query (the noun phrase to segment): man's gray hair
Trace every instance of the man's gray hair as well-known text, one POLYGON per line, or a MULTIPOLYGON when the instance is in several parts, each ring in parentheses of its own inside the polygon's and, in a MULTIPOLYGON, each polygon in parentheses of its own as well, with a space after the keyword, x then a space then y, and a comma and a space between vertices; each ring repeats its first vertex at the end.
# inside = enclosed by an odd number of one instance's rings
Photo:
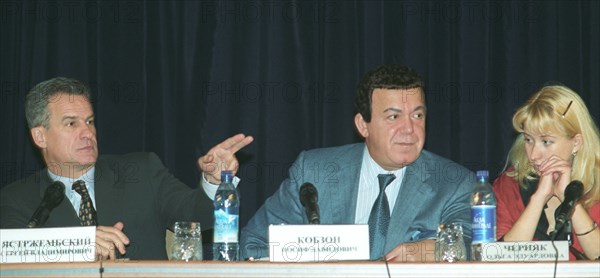
POLYGON ((56 77, 42 82, 38 84, 30 90, 26 97, 25 104, 25 114, 29 128, 31 129, 35 127, 42 126, 49 129, 50 114, 48 110, 48 103, 58 100, 57 95, 64 94, 71 96, 78 95, 83 96, 90 100, 90 94, 88 88, 81 82, 77 80, 63 77, 56 77))

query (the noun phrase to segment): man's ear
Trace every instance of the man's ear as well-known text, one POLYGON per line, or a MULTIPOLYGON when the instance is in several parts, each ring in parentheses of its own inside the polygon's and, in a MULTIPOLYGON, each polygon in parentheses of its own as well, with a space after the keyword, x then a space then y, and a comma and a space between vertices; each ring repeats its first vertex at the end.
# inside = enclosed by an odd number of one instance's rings
POLYGON ((369 134, 368 130, 368 126, 366 122, 360 113, 357 113, 354 119, 355 125, 358 131, 361 135, 362 137, 367 138, 369 134))
POLYGON ((37 126, 39 127, 35 127, 30 130, 31 135, 34 142, 38 147, 38 148, 45 149, 46 147, 46 129, 41 126, 37 126))
POLYGON ((574 144, 572 153, 575 153, 580 150, 583 144, 583 136, 580 134, 576 134, 573 138, 573 140, 574 144))

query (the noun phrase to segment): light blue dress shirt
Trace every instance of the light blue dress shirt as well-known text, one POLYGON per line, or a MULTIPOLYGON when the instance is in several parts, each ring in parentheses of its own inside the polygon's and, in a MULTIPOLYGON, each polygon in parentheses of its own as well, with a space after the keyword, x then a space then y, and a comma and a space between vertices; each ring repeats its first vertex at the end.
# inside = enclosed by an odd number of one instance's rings
POLYGON ((76 213, 79 214, 79 210, 81 202, 81 195, 74 190, 72 188, 73 183, 78 180, 82 180, 84 181, 94 207, 97 211, 97 207, 95 201, 95 191, 94 182, 95 166, 81 176, 77 178, 72 178, 60 176, 57 175, 48 170, 48 174, 51 180, 56 181, 62 182, 65 186, 65 195, 69 200, 74 208, 76 213))

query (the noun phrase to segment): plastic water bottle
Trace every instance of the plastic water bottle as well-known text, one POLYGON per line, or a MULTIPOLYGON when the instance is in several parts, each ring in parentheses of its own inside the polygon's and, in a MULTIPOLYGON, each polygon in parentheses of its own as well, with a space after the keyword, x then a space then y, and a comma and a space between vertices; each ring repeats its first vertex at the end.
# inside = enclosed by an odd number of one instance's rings
POLYGON ((215 222, 213 240, 213 259, 220 261, 235 261, 239 260, 239 246, 238 242, 239 222, 239 205, 240 205, 238 192, 232 182, 233 176, 232 171, 222 171, 221 176, 221 183, 218 188, 214 200, 214 207, 215 205, 214 216, 215 222))
POLYGON ((492 242, 496 242, 496 200, 493 191, 489 182, 489 172, 486 170, 481 170, 476 173, 477 179, 473 188, 471 199, 472 236, 472 244, 471 248, 473 261, 482 261, 482 247, 481 243, 492 242))

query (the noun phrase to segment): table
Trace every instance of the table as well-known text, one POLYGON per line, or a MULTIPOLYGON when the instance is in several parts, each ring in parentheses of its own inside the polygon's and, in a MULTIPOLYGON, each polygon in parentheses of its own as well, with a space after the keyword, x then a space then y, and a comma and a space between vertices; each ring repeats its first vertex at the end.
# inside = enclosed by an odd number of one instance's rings
MULTIPOLYGON (((335 262, 313 263, 282 263, 260 262, 216 262, 210 261, 190 262, 158 261, 106 261, 91 263, 54 263, 32 264, 0 264, 0 277, 179 277, 255 277, 259 278, 278 277, 388 277, 386 266, 384 262, 335 262)), ((479 277, 483 278, 498 277, 553 277, 555 265, 551 262, 495 263, 485 263, 463 262, 461 263, 388 263, 390 277, 479 277)), ((578 262, 558 262, 557 267, 556 277, 600 277, 600 261, 592 261, 578 262)))
POLYGON ((77 263, 14 263, 0 264, 0 277, 71 277, 84 278, 91 277, 101 277, 102 262, 77 263))

